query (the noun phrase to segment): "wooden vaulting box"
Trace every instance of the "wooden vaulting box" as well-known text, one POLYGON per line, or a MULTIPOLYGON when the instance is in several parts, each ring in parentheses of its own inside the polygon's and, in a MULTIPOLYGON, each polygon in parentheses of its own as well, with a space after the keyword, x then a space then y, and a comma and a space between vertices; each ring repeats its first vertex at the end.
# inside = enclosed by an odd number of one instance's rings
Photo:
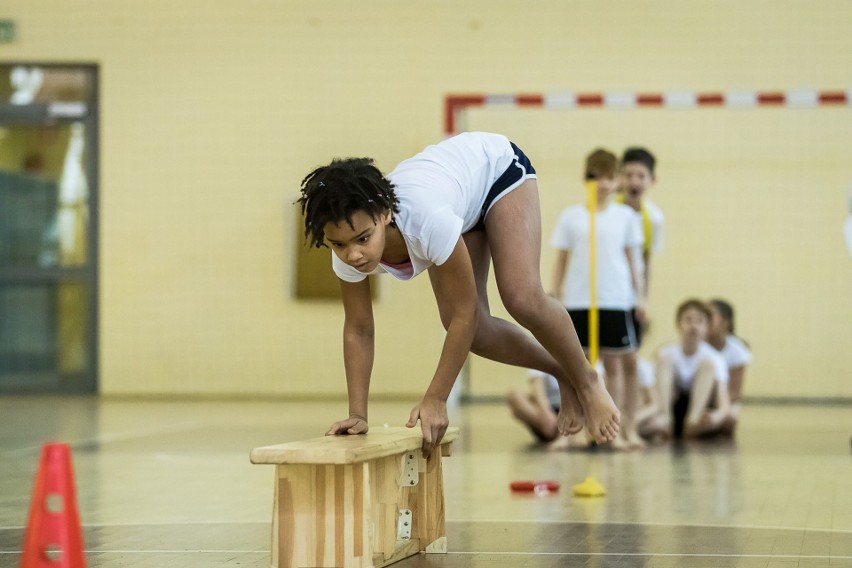
POLYGON ((349 436, 327 436, 304 441, 256 448, 251 453, 252 464, 276 464, 272 534, 272 567, 280 568, 379 568, 420 552, 446 553, 442 458, 450 454, 451 442, 458 437, 458 428, 449 428, 438 449, 426 460, 421 453, 422 435, 420 428, 385 427, 373 429, 367 435, 349 436))

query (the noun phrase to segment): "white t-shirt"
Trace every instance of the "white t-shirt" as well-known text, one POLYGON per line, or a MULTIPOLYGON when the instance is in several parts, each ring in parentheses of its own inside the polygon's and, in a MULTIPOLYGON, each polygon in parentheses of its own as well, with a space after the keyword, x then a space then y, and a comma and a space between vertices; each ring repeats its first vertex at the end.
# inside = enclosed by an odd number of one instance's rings
POLYGON ((717 381, 727 384, 729 378, 727 365, 722 355, 706 342, 701 342, 694 354, 687 356, 683 351, 679 343, 675 342, 661 347, 658 353, 658 359, 672 362, 674 370, 676 384, 683 390, 689 390, 701 364, 708 359, 714 366, 717 381))
POLYGON ((719 352, 725 360, 728 369, 741 366, 748 364, 752 361, 752 356, 750 351, 740 339, 732 335, 728 335, 724 346, 719 352))
MULTIPOLYGON (((640 247, 643 241, 641 226, 633 210, 628 206, 616 203, 609 203, 606 208, 596 213, 596 230, 597 302, 599 309, 630 310, 635 304, 635 296, 625 249, 640 247)), ((589 286, 589 227, 590 217, 586 205, 577 205, 564 210, 559 217, 550 242, 552 247, 570 252, 569 266, 563 289, 563 302, 568 309, 586 309, 590 307, 589 286)))
MULTIPOLYGON (((649 219, 651 223, 651 249, 655 254, 664 248, 664 217, 661 209, 648 199, 644 199, 643 202, 648 212, 649 219)), ((637 249, 636 261, 638 270, 640 274, 644 274, 645 270, 645 266, 644 259, 642 255, 642 248, 641 244, 637 249)), ((643 245, 644 243, 644 219, 641 211, 633 211, 643 231, 643 245)))
POLYGON ((852 214, 846 220, 844 224, 844 234, 847 248, 851 257, 852 255, 852 214))
MULTIPOLYGON (((652 228, 652 235, 651 251, 658 252, 664 248, 664 217, 661 209, 654 203, 647 199, 643 199, 643 203, 647 209, 652 228)), ((642 224, 642 213, 633 211, 638 218, 640 225, 642 224)))
MULTIPOLYGON (((393 183, 399 202, 399 212, 394 214, 394 220, 404 239, 411 262, 411 269, 401 270, 381 264, 374 270, 374 274, 386 272, 401 280, 411 279, 433 265, 440 265, 446 262, 462 234, 470 230, 477 224, 489 189, 514 161, 515 155, 508 139, 503 135, 479 132, 463 133, 426 148, 418 154, 401 162, 387 177, 393 183)), ((344 281, 355 282, 363 280, 367 275, 344 263, 335 253, 331 255, 335 274, 344 281)))
POLYGON ((643 358, 637 358, 637 373, 640 387, 651 388, 655 385, 655 372, 654 365, 650 360, 643 358))

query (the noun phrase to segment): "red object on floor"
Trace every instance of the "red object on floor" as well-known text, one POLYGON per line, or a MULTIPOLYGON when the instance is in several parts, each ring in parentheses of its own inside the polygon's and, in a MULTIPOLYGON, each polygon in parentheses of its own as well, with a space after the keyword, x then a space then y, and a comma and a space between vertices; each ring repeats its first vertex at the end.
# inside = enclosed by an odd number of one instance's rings
POLYGON ((549 480, 545 481, 533 481, 526 480, 522 481, 514 481, 510 483, 511 490, 517 492, 536 492, 536 491, 553 493, 559 491, 560 485, 558 482, 549 480))
POLYGON ((20 568, 85 568, 85 559, 75 493, 74 478, 69 445, 52 442, 42 447, 41 459, 34 486, 28 521, 25 533, 20 568))

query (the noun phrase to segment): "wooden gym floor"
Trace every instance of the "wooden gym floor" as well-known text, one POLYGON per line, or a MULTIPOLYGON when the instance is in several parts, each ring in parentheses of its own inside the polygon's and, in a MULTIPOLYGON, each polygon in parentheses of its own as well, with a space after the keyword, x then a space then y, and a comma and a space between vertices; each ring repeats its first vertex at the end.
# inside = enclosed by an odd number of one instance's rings
MULTIPOLYGON (((444 461, 449 554, 415 556, 393 565, 399 568, 446 567, 762 567, 852 567, 852 409, 848 407, 746 406, 736 442, 656 447, 636 453, 546 451, 531 444, 530 438, 500 404, 455 407, 450 420, 462 430, 452 456, 444 461), (563 485, 560 494, 537 497, 510 493, 509 482, 522 479, 556 479, 563 485), (569 488, 591 474, 609 490, 606 498, 574 499, 569 488)), ((72 448, 88 567, 235 567, 268 568, 273 466, 251 466, 247 456, 252 447, 315 437, 345 410, 345 403, 102 401, 96 398, 3 397, 0 401, 0 568, 17 568, 40 446, 45 441, 66 441, 72 448)), ((409 403, 377 403, 371 409, 373 425, 401 425, 408 417, 409 403)))

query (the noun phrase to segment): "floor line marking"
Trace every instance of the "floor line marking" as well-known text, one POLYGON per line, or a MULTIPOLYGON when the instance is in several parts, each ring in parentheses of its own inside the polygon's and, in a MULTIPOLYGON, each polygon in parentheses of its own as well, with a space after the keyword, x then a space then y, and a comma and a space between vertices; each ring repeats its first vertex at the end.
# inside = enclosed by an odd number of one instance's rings
MULTIPOLYGON (((503 556, 582 556, 605 557, 615 556, 644 557, 681 557, 704 558, 758 558, 781 559, 810 559, 851 560, 852 556, 772 554, 678 553, 658 553, 610 552, 517 552, 495 551, 448 551, 447 555, 480 555, 503 556)), ((83 551, 87 554, 194 554, 202 553, 219 554, 254 553, 268 554, 270 550, 234 549, 171 549, 143 550, 124 549, 96 549, 83 551)), ((22 551, 0 551, 0 555, 20 554, 22 551)))
MULTIPOLYGON (((88 438, 65 441, 71 448, 88 445, 94 443, 109 443, 131 439, 144 437, 152 434, 169 433, 199 428, 203 423, 199 421, 192 421, 179 423, 168 427, 158 427, 134 430, 126 432, 122 432, 111 434, 107 433, 88 438)), ((38 445, 3 451, 0 455, 8 456, 25 455, 36 452, 41 450, 42 445, 38 445)))
POLYGON ((492 524, 501 523, 510 524, 514 523, 533 524, 577 524, 657 526, 672 527, 707 528, 720 528, 743 529, 798 531, 815 531, 846 534, 852 533, 852 529, 777 526, 769 525, 707 524, 694 522, 690 523, 659 522, 651 521, 646 522, 634 521, 616 521, 612 520, 604 521, 572 520, 520 520, 516 519, 510 520, 491 519, 483 520, 470 520, 446 519, 446 523, 485 523, 492 524))

